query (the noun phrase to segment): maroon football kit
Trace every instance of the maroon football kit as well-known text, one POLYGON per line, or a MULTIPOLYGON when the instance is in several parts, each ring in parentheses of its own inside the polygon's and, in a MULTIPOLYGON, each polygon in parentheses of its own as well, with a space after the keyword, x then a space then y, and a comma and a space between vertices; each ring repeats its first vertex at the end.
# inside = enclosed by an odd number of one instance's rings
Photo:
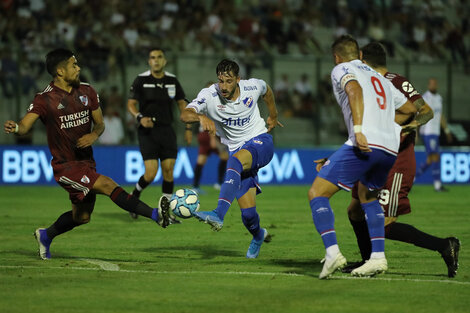
MULTIPOLYGON (((407 214, 411 212, 410 202, 408 198, 408 194, 413 184, 416 171, 416 162, 414 149, 416 133, 413 132, 405 136, 401 136, 399 151, 397 158, 393 166, 388 175, 387 180, 379 195, 379 201, 383 208, 386 217, 396 217, 400 215, 407 214)), ((384 76, 392 82, 394 86, 408 98, 412 102, 422 98, 420 94, 406 78, 398 74, 387 72, 384 76)), ((352 197, 358 199, 357 190, 357 183, 352 190, 352 197)))
POLYGON ((92 112, 99 108, 99 99, 97 94, 91 86, 82 82, 78 88, 73 87, 70 93, 55 86, 52 81, 42 92, 37 94, 27 112, 37 114, 46 127, 48 144, 53 158, 51 162, 55 179, 68 193, 72 203, 93 202, 96 195, 89 193, 100 174, 97 173, 92 147, 77 148, 77 140, 92 131, 92 112))

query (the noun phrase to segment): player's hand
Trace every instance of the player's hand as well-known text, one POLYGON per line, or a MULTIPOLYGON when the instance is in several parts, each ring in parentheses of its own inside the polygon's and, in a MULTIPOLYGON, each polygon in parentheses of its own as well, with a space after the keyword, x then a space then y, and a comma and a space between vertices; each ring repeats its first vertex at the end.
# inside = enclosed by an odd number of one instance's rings
POLYGON ((92 132, 83 136, 77 140, 77 148, 85 148, 90 146, 98 139, 98 135, 92 132))
POLYGON ((359 149, 363 152, 372 152, 368 145, 367 139, 363 133, 362 132, 359 132, 355 133, 357 145, 359 149))
POLYGON ((142 117, 140 121, 140 124, 145 128, 153 128, 154 124, 154 122, 153 122, 151 117, 142 117))
POLYGON ((405 135, 410 133, 414 131, 419 127, 419 124, 415 119, 408 124, 402 126, 402 135, 405 135))
POLYGON ((215 136, 216 131, 215 124, 211 119, 204 115, 199 115, 200 124, 204 131, 210 132, 208 133, 215 136))
POLYGON ((316 171, 319 172, 328 159, 329 158, 321 158, 323 159, 314 160, 314 163, 316 163, 316 171))
POLYGON ((268 128, 268 132, 269 132, 277 126, 284 127, 284 125, 280 122, 278 120, 276 116, 276 118, 272 118, 269 116, 268 115, 267 122, 268 128))
POLYGON ((9 120, 4 123, 4 129, 5 133, 9 134, 10 133, 15 133, 15 131, 17 123, 11 120, 9 120))

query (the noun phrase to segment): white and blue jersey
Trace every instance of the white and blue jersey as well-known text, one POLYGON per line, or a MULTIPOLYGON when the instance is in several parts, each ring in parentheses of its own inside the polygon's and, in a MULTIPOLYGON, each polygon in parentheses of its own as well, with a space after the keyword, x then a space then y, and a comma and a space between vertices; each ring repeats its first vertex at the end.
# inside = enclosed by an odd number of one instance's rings
POLYGON ((239 80, 240 96, 234 101, 230 101, 224 98, 220 93, 218 84, 214 84, 207 88, 201 90, 196 99, 187 105, 187 108, 193 108, 198 113, 204 114, 214 121, 216 128, 217 135, 220 136, 222 143, 228 146, 230 151, 234 151, 241 147, 246 142, 255 137, 268 132, 264 120, 260 115, 258 104, 259 98, 265 95, 267 90, 267 85, 263 80, 257 79, 251 79, 247 80, 239 80))
POLYGON ((439 136, 440 134, 440 130, 442 111, 443 104, 441 95, 437 93, 431 93, 428 89, 422 96, 425 101, 426 101, 433 111, 434 117, 425 124, 420 127, 420 134, 426 136, 430 135, 434 135, 439 136))
POLYGON ((364 104, 364 110, 362 124, 362 132, 366 137, 370 147, 382 150, 397 156, 399 147, 401 127, 395 123, 395 111, 406 103, 407 99, 401 92, 394 87, 392 83, 370 67, 359 60, 354 60, 349 62, 340 63, 332 69, 331 77, 334 94, 342 110, 344 118, 348 131, 349 137, 345 144, 352 146, 356 146, 351 110, 348 97, 345 91, 345 87, 349 82, 354 80, 358 82, 362 89, 364 104))

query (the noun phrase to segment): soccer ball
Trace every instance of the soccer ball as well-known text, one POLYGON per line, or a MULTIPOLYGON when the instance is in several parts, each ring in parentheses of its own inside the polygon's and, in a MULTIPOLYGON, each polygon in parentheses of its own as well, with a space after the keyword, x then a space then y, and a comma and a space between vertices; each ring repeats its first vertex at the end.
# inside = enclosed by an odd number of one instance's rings
POLYGON ((181 218, 190 218, 194 212, 198 212, 200 204, 197 193, 190 189, 178 189, 172 196, 170 200, 170 208, 175 215, 181 218))

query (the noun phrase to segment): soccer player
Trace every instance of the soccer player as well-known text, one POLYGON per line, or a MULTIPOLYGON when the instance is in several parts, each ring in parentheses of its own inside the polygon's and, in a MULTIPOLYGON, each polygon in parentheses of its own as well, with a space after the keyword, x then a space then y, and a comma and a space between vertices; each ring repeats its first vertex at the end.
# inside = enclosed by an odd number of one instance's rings
POLYGON ((308 193, 313 220, 326 248, 325 262, 319 278, 323 280, 346 265, 346 259, 340 252, 334 227, 334 215, 328 199, 341 189, 350 191, 358 181, 358 193, 362 209, 365 211, 367 223, 372 243, 372 251, 369 261, 351 273, 356 276, 370 276, 386 271, 388 267, 384 251, 384 217, 382 209, 376 197, 378 191, 384 184, 398 152, 401 127, 394 122, 396 109, 403 114, 414 114, 416 109, 392 84, 381 75, 359 60, 359 49, 356 40, 350 36, 345 35, 338 38, 332 45, 332 51, 336 65, 331 74, 333 90, 338 103, 341 107, 348 130, 349 137, 345 144, 330 157, 320 170, 308 193))
POLYGON ((422 174, 430 167, 432 168, 432 173, 434 188, 438 192, 448 190, 442 185, 440 175, 440 151, 439 139, 441 127, 443 128, 446 134, 448 142, 452 142, 452 134, 447 126, 447 122, 442 110, 443 103, 441 95, 437 92, 438 84, 436 78, 430 78, 428 82, 428 90, 423 95, 424 100, 430 105, 434 112, 434 118, 428 123, 420 128, 420 134, 424 143, 427 155, 426 161, 419 166, 416 176, 420 176, 422 174))
POLYGON ((4 125, 5 132, 20 135, 26 134, 32 127, 38 118, 45 124, 49 148, 53 157, 51 162, 56 182, 69 193, 72 209, 64 213, 48 228, 39 228, 34 232, 39 248, 39 255, 41 259, 51 259, 50 246, 52 241, 56 236, 71 230, 75 227, 89 222, 93 211, 97 194, 103 194, 109 196, 111 200, 124 210, 152 219, 163 227, 167 226, 169 222, 169 203, 166 198, 160 199, 159 209, 153 209, 135 197, 127 193, 110 178, 96 172, 93 156, 92 145, 102 133, 105 127, 97 93, 89 84, 81 83, 79 79, 80 68, 75 57, 71 51, 64 49, 57 49, 48 53, 46 57, 46 67, 53 80, 42 92, 36 95, 25 116, 17 123, 10 120, 6 121, 4 125))
POLYGON ((199 127, 199 132, 197 137, 199 145, 198 155, 196 165, 194 171, 194 177, 193 186, 199 193, 203 190, 200 190, 200 181, 202 173, 202 170, 207 161, 208 157, 213 153, 217 154, 220 159, 218 166, 218 179, 216 184, 214 184, 214 188, 219 189, 223 181, 227 163, 229 157, 226 146, 222 144, 217 136, 211 135, 206 131, 199 127))
MULTIPOLYGON (((129 112, 135 117, 138 124, 138 138, 140 150, 144 161, 145 173, 141 176, 132 193, 135 197, 139 198, 141 193, 154 179, 157 173, 160 159, 163 179, 161 188, 163 195, 169 199, 173 192, 174 184, 173 171, 177 155, 176 133, 172 127, 174 102, 176 102, 180 110, 184 109, 186 104, 184 91, 176 77, 164 70, 167 63, 164 52, 161 48, 152 48, 149 52, 148 63, 151 69, 138 75, 131 87, 127 107, 129 112)), ((192 132, 185 130, 185 140, 190 144, 192 132)), ((135 214, 131 213, 132 218, 138 218, 135 214)), ((177 222, 172 216, 171 223, 177 222)))
POLYGON ((239 74, 239 67, 237 63, 224 58, 216 67, 216 74, 218 78, 218 83, 201 90, 196 99, 189 103, 181 115, 181 121, 188 123, 199 122, 204 130, 212 134, 218 133, 223 143, 228 146, 230 152, 224 181, 221 187, 217 208, 212 211, 196 212, 195 217, 211 226, 213 230, 218 231, 223 227, 224 218, 233 200, 237 198, 241 210, 242 220, 245 226, 253 236, 246 255, 247 258, 256 258, 259 254, 262 243, 271 241, 266 229, 260 227, 260 220, 256 208, 256 195, 261 192, 258 182, 257 171, 268 164, 273 156, 273 143, 272 136, 267 133, 277 126, 283 126, 278 120, 278 114, 272 89, 263 80, 255 79, 241 80, 239 74), (258 101, 261 96, 270 112, 266 122, 261 118, 258 106, 258 101))
MULTIPOLYGON (((417 246, 439 252, 446 263, 449 277, 455 277, 458 266, 458 255, 460 247, 459 239, 453 237, 445 238, 439 238, 423 232, 408 224, 396 223, 398 216, 410 213, 411 209, 408 194, 412 187, 416 168, 416 164, 414 148, 416 132, 412 130, 406 133, 402 131, 401 141, 397 159, 389 173, 387 180, 379 195, 379 202, 383 207, 385 215, 385 238, 411 243, 417 246)), ((373 42, 362 48, 362 61, 368 65, 388 79, 402 93, 414 104, 418 111, 418 115, 414 119, 413 126, 418 127, 428 122, 433 116, 433 112, 418 92, 406 78, 398 74, 389 72, 387 68, 385 50, 381 44, 373 42)), ((348 215, 356 235, 362 258, 362 262, 354 263, 344 268, 342 272, 349 272, 365 263, 371 252, 371 246, 366 222, 357 195, 357 184, 353 189, 351 202, 348 208, 348 215)), ((409 125, 413 121, 408 120, 403 123, 409 125)))

